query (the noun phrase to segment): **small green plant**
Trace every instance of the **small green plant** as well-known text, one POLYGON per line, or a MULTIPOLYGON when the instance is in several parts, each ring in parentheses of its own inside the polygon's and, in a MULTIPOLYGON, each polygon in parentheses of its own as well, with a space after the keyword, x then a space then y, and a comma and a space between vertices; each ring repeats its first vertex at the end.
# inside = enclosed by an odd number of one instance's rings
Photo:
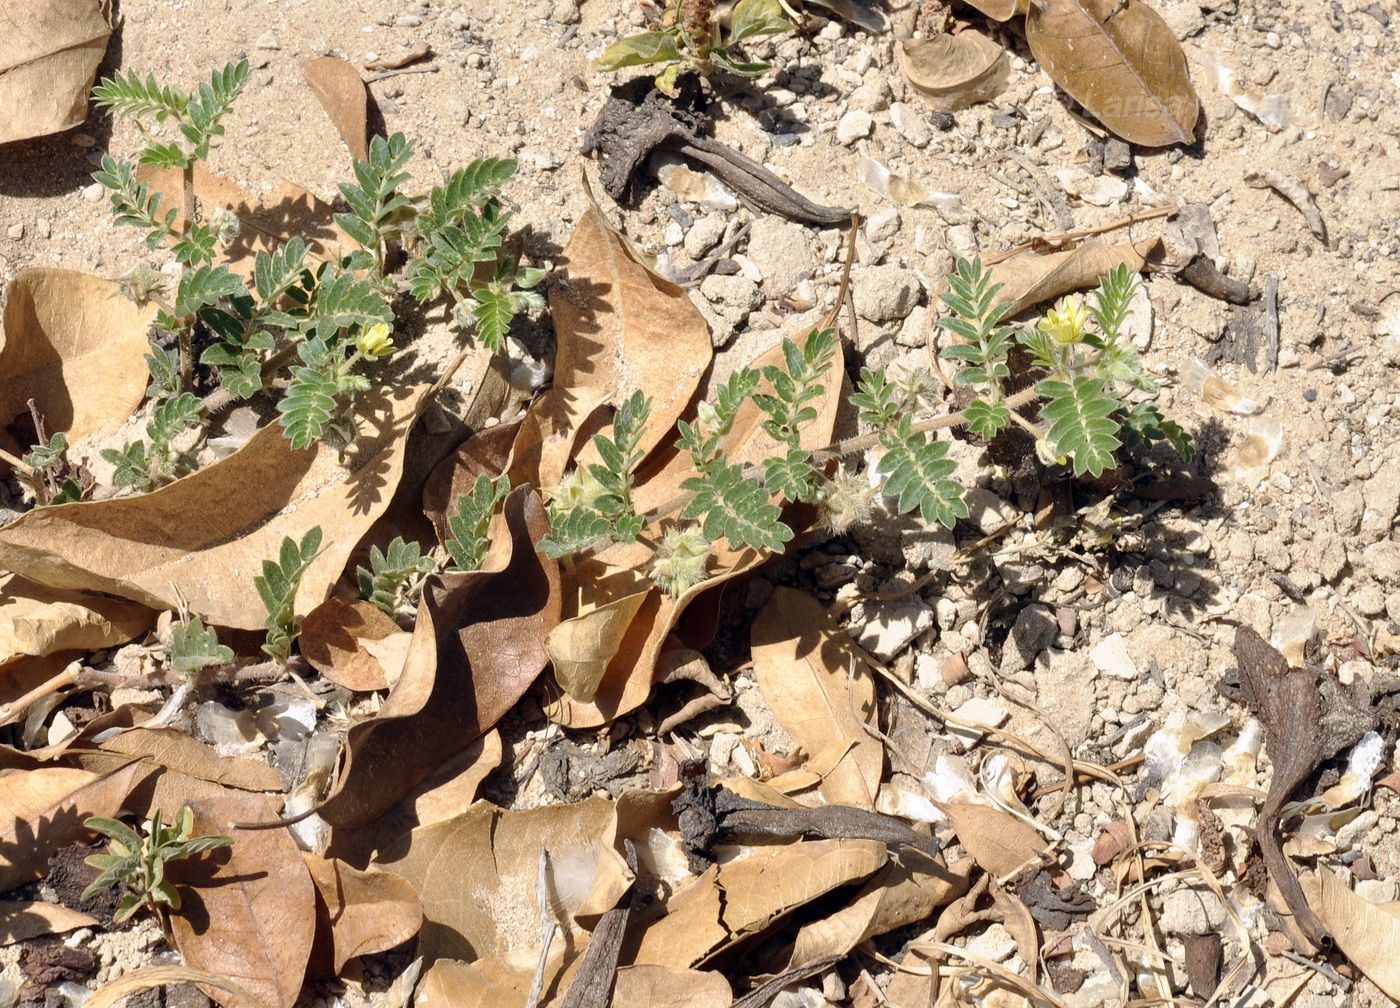
POLYGON ((262 564, 263 574, 254 578, 254 584, 268 612, 266 637, 262 650, 277 662, 285 663, 289 659, 292 645, 299 634, 300 628, 295 616, 295 599, 302 577, 321 551, 322 531, 319 525, 306 532, 299 543, 289 536, 283 538, 277 561, 264 560, 262 564))
POLYGON ((743 59, 739 49, 749 40, 790 31, 794 28, 780 0, 739 0, 731 5, 721 5, 712 0, 667 0, 661 27, 621 39, 610 45, 596 62, 597 70, 608 71, 646 65, 662 65, 655 81, 659 89, 674 96, 678 75, 690 69, 707 75, 717 70, 745 77, 758 77, 772 68, 769 64, 743 59))
POLYGON ((84 891, 81 898, 85 900, 108 888, 119 886, 123 893, 113 919, 120 924, 144 908, 162 918, 166 910, 178 910, 181 905, 180 892, 166 876, 166 866, 169 862, 186 859, 219 848, 231 846, 232 838, 220 835, 197 837, 193 835, 194 819, 192 810, 185 805, 169 825, 163 824, 161 810, 155 811, 139 833, 119 820, 95 817, 85 820, 85 826, 109 839, 107 853, 89 856, 85 862, 102 872, 84 891))
POLYGON ((171 628, 171 641, 169 652, 172 669, 181 675, 189 675, 211 665, 227 664, 236 660, 232 649, 220 643, 216 631, 211 627, 206 627, 200 617, 192 617, 174 624, 171 628))
POLYGON ((372 603, 391 616, 406 602, 411 601, 421 587, 423 579, 437 568, 433 557, 424 555, 419 543, 406 541, 401 537, 395 537, 384 552, 374 545, 370 550, 370 567, 357 566, 356 576, 361 598, 372 603))
POLYGON ((962 411, 919 419, 932 385, 918 374, 897 380, 866 367, 850 400, 868 432, 814 452, 802 447, 802 431, 813 420, 839 354, 835 332, 817 329, 801 344, 786 338, 781 345, 782 363, 734 371, 717 389, 713 400, 699 403, 694 421, 678 421, 678 450, 689 457, 694 473, 680 483, 684 496, 644 515, 635 513, 630 490, 647 403, 637 394, 619 409, 611 431, 592 440, 602 463, 576 467, 552 493, 549 535, 539 547, 550 556, 565 556, 612 542, 647 540, 646 528, 660 521, 650 576, 664 591, 679 595, 705 578, 712 545, 723 538, 730 548, 780 552, 795 533, 783 520, 782 503, 812 502, 830 527, 841 532, 866 516, 880 494, 896 509, 950 527, 969 513, 942 430, 962 426, 987 439, 1014 424, 1034 436, 1037 454, 1046 465, 1065 465, 1074 476, 1097 476, 1117 465, 1120 451, 1164 442, 1189 460, 1191 439, 1151 403, 1129 404, 1127 392, 1156 390, 1122 331, 1137 278, 1123 267, 1106 276, 1087 305, 1080 298, 1067 298, 1032 325, 1019 330, 1003 323, 1009 309, 980 261, 959 261, 943 300, 952 312, 939 323, 955 337, 942 356, 959 364, 954 383, 972 388, 975 398, 962 411), (728 460, 725 441, 743 405, 751 402, 763 413, 762 430, 778 444, 773 455, 748 467, 728 460), (1010 393, 1012 347, 1023 346, 1034 368, 1031 387, 1010 393), (874 472, 856 473, 840 462, 873 450, 874 472))
POLYGON ((495 481, 485 475, 478 475, 470 492, 458 495, 454 503, 454 512, 447 517, 449 535, 444 545, 451 559, 450 569, 460 572, 470 572, 480 568, 488 544, 487 531, 496 508, 510 492, 509 481, 503 477, 495 481))
POLYGON ((418 302, 445 304, 461 333, 494 351, 501 348, 514 316, 544 304, 535 289, 545 275, 505 251, 511 215, 499 204, 500 191, 516 171, 516 161, 505 159, 476 160, 421 197, 406 192, 414 145, 401 134, 373 139, 366 159, 353 163, 354 180, 339 187, 347 209, 334 217, 353 247, 325 251, 294 235, 277 249, 257 251, 247 281, 222 260, 221 250, 239 234, 240 222, 231 212, 200 205, 194 174, 248 80, 248 63, 232 62, 191 93, 130 73, 103 80, 93 91, 99 104, 137 123, 145 142, 131 161, 105 156, 94 178, 109 190, 115 223, 142 229, 149 250, 167 248, 183 269, 172 286, 161 271, 144 265, 122 280, 122 287, 137 303, 157 305, 156 328, 175 349, 154 348, 149 357, 153 415, 147 439, 104 453, 116 470, 115 485, 146 492, 192 470, 198 457, 173 451, 170 443, 191 426, 202 429, 213 409, 196 396, 201 375, 217 381, 219 404, 275 392, 277 420, 290 444, 300 451, 320 441, 343 450, 356 438, 356 399, 375 386, 380 363, 396 352, 393 300, 400 282, 389 274, 391 264, 402 264, 404 282, 418 302), (182 173, 182 206, 167 206, 162 192, 139 173, 143 170, 176 169, 182 173))
POLYGON ((38 444, 20 458, 20 465, 15 467, 18 478, 35 496, 36 503, 41 506, 74 502, 84 498, 86 490, 75 475, 77 471, 67 458, 67 436, 63 433, 56 433, 44 443, 38 444))

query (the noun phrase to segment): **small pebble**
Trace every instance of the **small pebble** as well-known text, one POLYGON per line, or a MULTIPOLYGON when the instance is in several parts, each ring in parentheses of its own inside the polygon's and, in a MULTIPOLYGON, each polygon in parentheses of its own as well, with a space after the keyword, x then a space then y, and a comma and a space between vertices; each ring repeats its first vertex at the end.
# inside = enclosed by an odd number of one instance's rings
POLYGON ((265 50, 280 50, 281 46, 277 31, 270 29, 258 36, 254 44, 256 49, 265 50))
POLYGON ((7 230, 7 236, 9 239, 16 240, 22 239, 24 235, 24 224, 21 222, 9 226, 7 230))
POLYGON ((100 183, 94 182, 83 188, 81 194, 84 199, 91 202, 99 202, 103 197, 105 189, 100 183))
POLYGON ((836 138, 841 144, 849 146, 853 144, 858 140, 869 136, 873 128, 873 119, 869 113, 858 109, 847 112, 841 119, 836 128, 836 138))

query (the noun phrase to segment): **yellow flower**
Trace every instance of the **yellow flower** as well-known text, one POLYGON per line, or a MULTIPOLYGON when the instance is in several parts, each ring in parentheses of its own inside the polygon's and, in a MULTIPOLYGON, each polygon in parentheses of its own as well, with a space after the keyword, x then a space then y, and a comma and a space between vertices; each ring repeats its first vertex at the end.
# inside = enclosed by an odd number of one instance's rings
POLYGON ((361 354, 370 359, 377 359, 391 355, 396 349, 392 339, 392 329, 389 324, 380 322, 371 326, 360 334, 356 344, 357 348, 361 354))
POLYGON ((1083 299, 1076 294, 1064 298, 1038 322, 1037 328, 1049 335, 1061 344, 1071 344, 1079 341, 1089 318, 1088 312, 1083 303, 1083 299))

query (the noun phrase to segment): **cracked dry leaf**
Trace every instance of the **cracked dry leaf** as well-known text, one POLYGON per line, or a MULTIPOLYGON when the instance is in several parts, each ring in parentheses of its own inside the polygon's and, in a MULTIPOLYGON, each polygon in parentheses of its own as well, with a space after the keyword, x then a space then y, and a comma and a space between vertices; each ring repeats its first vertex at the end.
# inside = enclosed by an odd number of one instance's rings
POLYGON ((81 124, 88 116, 88 98, 112 31, 109 4, 103 0, 9 0, 0 10, 0 144, 56 133, 81 124))
POLYGON ((119 294, 117 284, 97 276, 59 268, 23 269, 6 289, 0 357, 0 446, 17 453, 28 448, 16 441, 11 423, 21 416, 24 429, 30 430, 28 400, 33 399, 50 433, 66 432, 70 445, 122 423, 138 408, 144 397, 149 373, 144 357, 150 350, 147 332, 156 310, 155 305, 139 308, 119 294))
POLYGON ((90 834, 83 824, 89 816, 108 817, 116 816, 139 781, 150 773, 149 768, 133 764, 106 775, 79 769, 49 766, 0 774, 0 895, 46 875, 49 857, 61 849, 90 834))
MULTIPOLYGON (((231 793, 222 797, 196 800, 189 805, 194 814, 194 835, 232 835, 233 846, 196 858, 169 863, 168 875, 181 889, 181 910, 170 915, 170 934, 187 966, 231 979, 271 1008, 292 1008, 301 991, 315 931, 315 886, 296 844, 287 829, 234 830, 235 822, 264 822, 276 819, 276 808, 264 795, 231 793)), ((241 1008, 241 1003, 213 989, 205 992, 229 1008, 241 1008)))
POLYGON ((316 929, 307 972, 308 977, 338 977, 352 958, 391 950, 416 935, 422 923, 422 909, 417 893, 404 878, 388 872, 359 870, 343 862, 303 851, 303 858, 316 890, 316 929))
POLYGON ((322 818, 338 827, 361 825, 388 811, 440 765, 469 746, 518 702, 548 663, 545 639, 560 617, 560 596, 557 565, 536 552, 535 544, 548 531, 544 510, 537 496, 522 486, 509 495, 496 522, 491 547, 480 570, 463 574, 442 573, 427 579, 403 672, 377 716, 351 727, 336 790, 319 811, 322 818))
POLYGON ((1068 251, 1040 254, 1028 251, 991 267, 992 281, 1003 285, 997 300, 1011 302, 1009 315, 1013 316, 1034 305, 1051 300, 1069 291, 1096 286, 1101 277, 1123 264, 1137 273, 1160 246, 1160 238, 1152 238, 1135 241, 1111 243, 1095 241, 1083 243, 1068 251))
POLYGON ((749 935, 761 932, 794 910, 843 885, 866 878, 887 864, 887 846, 876 841, 839 839, 808 841, 754 849, 752 853, 710 868, 670 897, 664 905, 665 915, 651 923, 638 937, 628 938, 636 953, 629 958, 625 949, 623 959, 639 965, 651 964, 677 968, 697 967, 749 935))
MULTIPOLYGON (((683 289, 651 271, 609 224, 597 206, 590 206, 575 228, 548 294, 557 340, 553 388, 585 403, 619 405, 638 388, 653 398, 651 412, 638 444, 644 457, 673 440, 676 421, 683 415, 714 354, 707 325, 683 289)), ((540 472, 541 488, 554 485, 563 472, 540 472)), ((587 458, 592 446, 585 446, 578 453, 587 458)), ((588 413, 576 413, 576 421, 583 422, 588 413)))
POLYGON ((1355 966, 1390 998, 1400 1000, 1400 960, 1395 953, 1400 946, 1400 912, 1394 903, 1382 904, 1373 903, 1355 893, 1348 885, 1344 877, 1322 866, 1315 874, 1305 877, 1302 884, 1310 906, 1314 909, 1340 949, 1355 966))
MULTIPOLYGON (((385 644, 396 638, 409 636, 393 619, 372 603, 362 600, 347 600, 331 597, 307 614, 301 625, 300 650, 313 667, 329 680, 352 691, 365 692, 386 689, 391 685, 389 670, 375 652, 369 649, 369 644, 385 644)), ((401 670, 401 666, 392 670, 394 681, 401 670)))
MULTIPOLYGON (((564 695, 545 710, 552 719, 569 728, 597 727, 640 706, 648 698, 663 654, 672 646, 667 642, 673 633, 684 639, 682 616, 693 601, 726 581, 759 566, 766 558, 761 552, 749 549, 733 550, 723 540, 712 548, 708 578, 677 598, 662 594, 646 576, 653 552, 643 544, 615 544, 576 563, 564 592, 567 603, 577 607, 565 612, 571 618, 594 607, 637 592, 648 593, 600 680, 596 697, 588 704, 564 695)), ((748 465, 778 454, 776 441, 760 427, 766 416, 750 399, 739 408, 722 448, 730 462, 748 465)), ((634 489, 634 503, 640 514, 675 498, 682 481, 692 474, 689 458, 673 452, 663 468, 634 489)), ((801 447, 812 451, 830 443, 842 397, 842 378, 834 367, 824 384, 823 395, 809 403, 819 414, 803 428, 801 447)), ((782 346, 775 346, 748 365, 761 373, 763 366, 782 366, 782 346)), ((757 389, 759 394, 771 391, 765 381, 757 389)), ((807 333, 795 342, 805 343, 807 333)))
MULTIPOLYGON (((610 910, 632 883, 625 862, 615 849, 620 820, 618 802, 596 797, 578 803, 508 811, 483 800, 448 820, 413 830, 406 851, 379 862, 379 867, 406 878, 422 897, 424 920, 417 950, 430 962, 440 958, 509 960, 520 955, 531 965, 538 958, 541 924, 536 895, 542 847, 549 853, 548 887, 562 933, 555 941, 573 957, 582 953, 588 933, 577 920, 610 910)), ((641 797, 664 808, 666 795, 641 797)))
POLYGON ((125 644, 150 629, 156 616, 151 610, 138 604, 87 593, 55 590, 13 575, 0 576, 0 676, 8 664, 22 657, 43 657, 63 651, 89 651, 125 644))
POLYGON ((354 159, 368 160, 368 114, 369 94, 365 84, 353 66, 335 56, 323 56, 303 62, 301 67, 309 87, 324 109, 354 159))
POLYGON ((817 601, 801 591, 779 587, 756 617, 752 627, 752 651, 755 680, 778 721, 802 749, 813 756, 808 765, 835 746, 841 755, 825 771, 818 788, 822 803, 873 809, 884 767, 883 744, 864 729, 866 725, 878 728, 874 681, 868 670, 857 660, 853 642, 817 601))
POLYGON ((388 505, 402 470, 408 433, 417 417, 428 384, 407 385, 394 375, 385 375, 384 391, 366 393, 357 411, 362 433, 343 460, 329 444, 295 452, 276 423, 262 428, 238 451, 149 494, 47 507, 30 511, 0 531, 0 566, 55 588, 101 592, 160 609, 177 609, 184 601, 190 612, 217 626, 244 629, 263 628, 267 613, 252 584, 266 558, 275 557, 285 535, 298 539, 316 524, 325 530, 327 547, 307 569, 297 596, 298 613, 304 614, 325 599, 360 540, 388 505))
POLYGON ((1010 65, 1009 54, 997 43, 980 32, 968 30, 955 34, 943 33, 927 39, 900 39, 896 51, 900 69, 905 79, 931 107, 942 111, 953 112, 994 98, 1006 89, 1010 65))
POLYGON ((1199 113, 1199 100, 1190 79, 1184 50, 1161 16, 1141 0, 1046 0, 1028 5, 1025 32, 1032 54, 1050 77, 1112 132, 1128 142, 1150 147, 1192 142, 1199 113))

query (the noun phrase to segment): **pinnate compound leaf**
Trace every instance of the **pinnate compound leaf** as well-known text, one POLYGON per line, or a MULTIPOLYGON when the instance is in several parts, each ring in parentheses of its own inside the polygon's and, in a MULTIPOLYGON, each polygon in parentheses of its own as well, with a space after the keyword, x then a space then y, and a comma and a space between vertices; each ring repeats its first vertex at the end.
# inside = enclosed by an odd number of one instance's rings
POLYGON ((1004 403, 989 403, 981 399, 974 399, 966 409, 967 425, 971 432, 985 439, 991 439, 1010 422, 1010 411, 1004 403))
POLYGON ((1042 408, 1042 416, 1051 424, 1047 436, 1052 452, 1057 455, 1071 457, 1075 476, 1089 474, 1096 477, 1115 465, 1113 453, 1121 444, 1118 422, 1112 417, 1119 405, 1107 392, 1104 379, 1080 376, 1074 378, 1072 383, 1048 380, 1037 383, 1036 390, 1047 399, 1042 408))
POLYGON ((761 548, 780 553, 785 543, 793 539, 793 531, 780 520, 782 510, 770 501, 768 492, 758 480, 744 475, 743 468, 736 464, 715 463, 708 472, 683 481, 682 488, 696 493, 683 512, 685 519, 701 519, 705 537, 713 541, 723 536, 733 548, 761 548))
POLYGON ((908 513, 917 509, 926 521, 937 521, 951 529, 958 519, 968 516, 968 509, 963 499, 963 486, 948 478, 956 468, 956 464, 947 458, 947 444, 922 432, 913 432, 911 419, 905 414, 896 430, 887 432, 880 439, 885 451, 879 462, 879 471, 887 475, 883 493, 896 499, 901 513, 908 513))
POLYGON ((1026 37, 1034 57, 1054 81, 1113 132, 1128 142, 1150 147, 1192 142, 1199 114, 1199 100, 1191 83, 1184 50, 1161 16, 1141 0, 1047 0, 1042 4, 1030 4, 1026 16, 1026 37))

